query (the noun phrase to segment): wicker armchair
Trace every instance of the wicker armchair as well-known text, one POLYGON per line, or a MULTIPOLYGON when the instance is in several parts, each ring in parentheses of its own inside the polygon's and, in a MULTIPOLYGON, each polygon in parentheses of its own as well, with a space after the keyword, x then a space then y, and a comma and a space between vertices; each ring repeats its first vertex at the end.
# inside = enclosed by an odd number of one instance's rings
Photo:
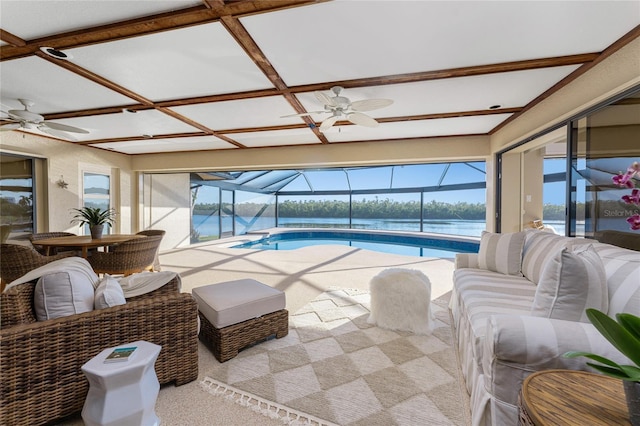
POLYGON ((198 369, 197 305, 190 293, 179 293, 179 280, 176 278, 159 289, 147 294, 128 299, 126 304, 46 321, 36 321, 33 306, 34 285, 30 283, 18 285, 1 294, 0 365, 0 425, 42 425, 81 411, 89 388, 88 382, 81 370, 81 366, 106 348, 138 340, 144 340, 163 346, 154 369, 161 384, 173 382, 178 386, 197 379, 198 369))
MULTIPOLYGON (((45 248, 37 244, 37 240, 43 239, 60 237, 69 236, 75 236, 77 235, 72 233, 66 232, 48 232, 44 233, 37 233, 29 235, 29 239, 35 249, 41 254, 45 255, 46 251, 45 248)), ((55 248, 53 254, 64 251, 78 251, 74 248, 55 248)))
MULTIPOLYGON (((167 231, 161 230, 157 230, 149 229, 137 232, 138 235, 153 236, 159 236, 163 237, 167 231)), ((161 266, 159 260, 159 247, 157 248, 153 264, 148 270, 155 271, 161 271, 161 266)))
MULTIPOLYGON (((7 284, 19 278, 32 270, 58 259, 73 256, 74 252, 66 252, 51 256, 44 256, 39 253, 33 248, 28 246, 15 244, 0 244, 0 277, 2 282, 7 284)), ((2 309, 6 308, 2 305, 2 309)))
POLYGON ((110 249, 110 252, 95 252, 87 259, 97 274, 104 273, 114 275, 121 274, 126 275, 147 270, 153 265, 156 253, 161 242, 162 236, 149 236, 147 237, 134 239, 126 241, 110 249))

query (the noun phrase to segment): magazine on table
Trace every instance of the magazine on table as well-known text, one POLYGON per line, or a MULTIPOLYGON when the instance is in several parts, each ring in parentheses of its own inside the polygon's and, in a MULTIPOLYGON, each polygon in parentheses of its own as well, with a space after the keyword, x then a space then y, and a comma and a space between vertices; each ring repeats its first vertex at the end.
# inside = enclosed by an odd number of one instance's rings
POLYGON ((124 347, 116 348, 105 358, 104 363, 125 362, 132 358, 137 347, 134 346, 130 347, 124 347))

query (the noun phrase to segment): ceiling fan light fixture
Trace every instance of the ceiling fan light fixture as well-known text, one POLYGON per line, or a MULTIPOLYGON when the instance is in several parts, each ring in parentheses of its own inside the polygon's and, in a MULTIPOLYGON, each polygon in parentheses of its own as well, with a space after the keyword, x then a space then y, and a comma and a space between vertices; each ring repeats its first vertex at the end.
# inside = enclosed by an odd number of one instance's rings
POLYGON ((73 56, 62 51, 54 48, 52 47, 40 47, 40 50, 47 55, 56 59, 67 60, 71 59, 74 57, 73 56))

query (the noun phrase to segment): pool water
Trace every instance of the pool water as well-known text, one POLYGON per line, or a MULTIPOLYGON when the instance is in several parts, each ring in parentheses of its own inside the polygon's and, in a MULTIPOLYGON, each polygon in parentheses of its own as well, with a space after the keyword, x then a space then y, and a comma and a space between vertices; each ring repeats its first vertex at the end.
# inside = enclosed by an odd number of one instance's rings
POLYGON ((246 248, 262 250, 289 250, 318 245, 341 245, 387 253, 423 257, 454 258, 456 253, 466 252, 471 253, 477 253, 480 244, 476 242, 414 236, 372 233, 306 231, 308 232, 289 232, 270 235, 262 239, 234 246, 231 248, 246 248))

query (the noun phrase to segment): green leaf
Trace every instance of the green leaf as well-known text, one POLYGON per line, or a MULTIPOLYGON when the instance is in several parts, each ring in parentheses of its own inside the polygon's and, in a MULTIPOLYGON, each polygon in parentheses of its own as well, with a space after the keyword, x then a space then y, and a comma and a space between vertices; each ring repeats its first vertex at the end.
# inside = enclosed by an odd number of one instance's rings
POLYGON ((620 370, 613 368, 605 366, 595 364, 591 363, 586 364, 606 375, 612 377, 620 379, 628 379, 628 377, 625 373, 620 370))
POLYGON ((633 381, 640 381, 640 368, 630 365, 620 365, 620 367, 625 374, 633 381))
POLYGON ((600 362, 602 364, 607 365, 614 368, 621 369, 620 365, 604 357, 590 353, 584 352, 580 352, 572 351, 564 354, 565 357, 569 358, 573 358, 581 356, 600 362))
POLYGON ((621 313, 616 315, 617 321, 628 331, 637 339, 640 340, 640 317, 627 313, 621 313))
POLYGON ((587 309, 586 312, 589 319, 599 332, 615 347, 637 365, 640 366, 640 340, 636 339, 632 334, 614 320, 603 313, 595 309, 587 309))

